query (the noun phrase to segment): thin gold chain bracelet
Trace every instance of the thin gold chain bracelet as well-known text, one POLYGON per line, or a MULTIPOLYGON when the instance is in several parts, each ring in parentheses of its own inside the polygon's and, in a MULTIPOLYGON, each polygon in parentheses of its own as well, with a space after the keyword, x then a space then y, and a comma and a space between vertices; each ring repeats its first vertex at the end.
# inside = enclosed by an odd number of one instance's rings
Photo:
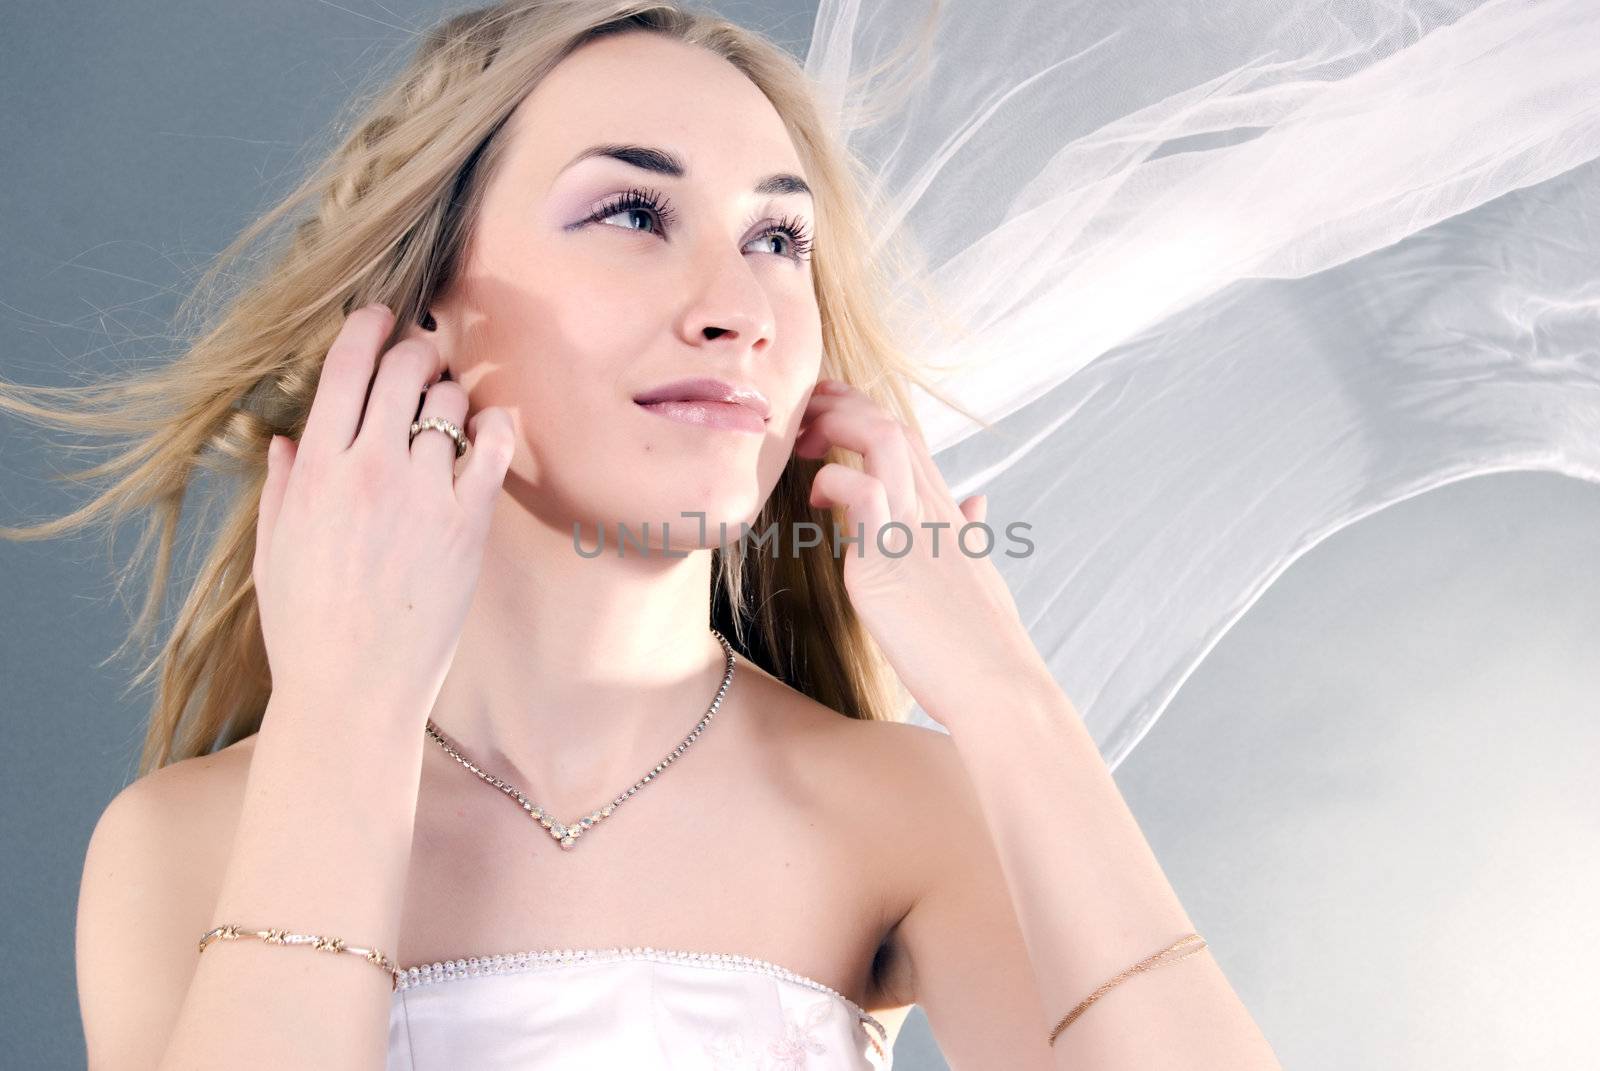
POLYGON ((198 943, 198 952, 202 954, 210 944, 217 940, 233 940, 243 937, 259 938, 269 944, 284 945, 300 944, 309 945, 315 950, 358 955, 390 974, 391 990, 398 988, 399 972, 390 957, 377 949, 347 945, 341 938, 295 933, 282 929, 249 930, 232 923, 216 927, 204 934, 198 943))
POLYGON ((1191 933, 1154 955, 1132 966, 1099 987, 1087 998, 1081 1002, 1059 1022, 1049 1034, 1048 1041, 1052 1046, 1061 1032, 1081 1015, 1095 1001, 1115 986, 1135 973, 1149 970, 1155 966, 1163 966, 1199 952, 1206 947, 1206 942, 1197 933, 1191 933), (1179 954, 1168 956, 1184 945, 1193 945, 1179 954))

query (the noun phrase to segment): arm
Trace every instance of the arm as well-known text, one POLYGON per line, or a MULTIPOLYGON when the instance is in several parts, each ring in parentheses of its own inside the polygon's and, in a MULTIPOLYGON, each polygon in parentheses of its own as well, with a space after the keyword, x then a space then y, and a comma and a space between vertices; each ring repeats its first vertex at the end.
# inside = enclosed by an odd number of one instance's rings
MULTIPOLYGON (((883 534, 891 522, 903 526, 878 551, 848 554, 842 572, 854 609, 913 698, 950 732, 994 846, 1046 1016, 1040 1041, 1060 1019, 1107 981, 1194 930, 1080 719, 1039 656, 1007 587, 988 554, 938 549, 938 531, 958 532, 985 519, 988 506, 980 494, 956 503, 919 430, 890 416, 869 394, 837 380, 822 380, 810 398, 795 454, 820 459, 834 446, 860 454, 864 468, 829 461, 818 470, 811 489, 811 506, 845 509, 848 530, 883 534)), ((1050 1054, 1056 1067, 1151 1071, 1161 1068, 1275 1069, 1278 1060, 1205 948, 1195 954, 1136 973, 1105 993, 1059 1036, 1050 1054)), ((975 861, 964 867, 952 862, 906 919, 919 985, 948 1008, 974 958, 949 951, 998 907, 993 878, 975 861)), ((970 1014, 950 1013, 963 1051, 982 1049, 988 1028, 970 1014)), ((1037 1067, 1034 1049, 1023 1047, 1019 1056, 1037 1067)), ((936 849, 961 854, 964 844, 936 849)))
POLYGON ((218 881, 236 817, 250 743, 243 743, 213 755, 191 758, 162 768, 122 789, 101 814, 88 846, 77 905, 76 981, 89 1067, 149 1068, 157 1066, 195 966, 194 935, 208 927, 218 881))
MULTIPOLYGON (((952 727, 950 737, 992 842, 1045 1016, 1032 1044, 1018 1040, 1018 1066, 1151 1071, 1159 1068, 1280 1069, 1274 1053, 1208 949, 1131 976, 1103 994, 1044 1051, 1046 1034, 1059 1020, 1103 983, 1188 933, 1196 932, 1075 710, 1054 681, 1042 672, 974 695, 955 698, 967 712, 980 706, 990 713, 984 719, 935 716, 952 727), (1035 1063, 1040 1050, 1053 1054, 1054 1064, 1035 1063)), ((948 875, 913 908, 904 923, 911 960, 953 963, 962 957, 953 946, 987 927, 998 955, 1015 954, 998 919, 1004 913, 993 874, 977 866, 948 868, 948 875)), ((931 1003, 953 1007, 964 985, 959 976, 915 972, 931 1003)))
POLYGON ((214 943, 201 955, 196 948, 200 934, 223 921, 336 936, 395 954, 425 738, 391 710, 368 713, 322 700, 294 700, 274 694, 256 742, 233 843, 217 898, 196 894, 193 834, 205 826, 193 807, 206 801, 175 767, 155 772, 121 792, 100 818, 86 856, 78 919, 78 983, 89 1067, 94 1071, 198 1067, 376 1069, 384 1065, 391 983, 382 970, 354 955, 316 952, 308 947, 273 947, 253 938, 214 943))
POLYGON ((1009 1071, 1049 1071, 1055 1064, 1045 1037, 1049 1028, 1005 878, 979 804, 950 735, 901 723, 887 723, 905 731, 896 734, 894 754, 883 763, 885 769, 906 771, 893 788, 906 805, 895 839, 899 866, 912 883, 915 899, 891 932, 887 944, 889 970, 881 991, 885 1003, 920 1005, 946 1062, 955 1071, 1005 1068, 1009 1071))
POLYGON ((95 1067, 149 1067, 148 1053, 161 1053, 159 1067, 379 1069, 384 1065, 393 977, 359 955, 268 943, 253 937, 216 941, 199 953, 201 934, 220 924, 319 935, 396 956, 425 741, 423 726, 449 668, 481 566, 484 541, 514 448, 514 430, 506 410, 485 408, 468 421, 469 399, 458 383, 440 381, 447 366, 439 349, 413 324, 393 346, 394 311, 377 304, 350 313, 327 354, 300 440, 271 436, 256 523, 251 578, 274 690, 262 719, 219 892, 202 926, 173 894, 171 875, 152 871, 145 849, 174 841, 159 808, 123 807, 86 860, 80 946, 87 1034, 95 1067), (161 1036, 167 1022, 131 1019, 115 990, 143 982, 139 967, 145 959, 166 962, 166 989, 150 998, 165 1010, 183 993, 169 1039, 161 1036), (455 446, 434 435, 412 449, 404 435, 421 396, 423 414, 466 423, 476 447, 458 474, 455 446), (184 928, 191 976, 169 958, 184 928), (117 875, 129 862, 148 888, 128 890, 117 875), (146 1059, 125 1059, 116 1041, 136 1037, 146 1059))

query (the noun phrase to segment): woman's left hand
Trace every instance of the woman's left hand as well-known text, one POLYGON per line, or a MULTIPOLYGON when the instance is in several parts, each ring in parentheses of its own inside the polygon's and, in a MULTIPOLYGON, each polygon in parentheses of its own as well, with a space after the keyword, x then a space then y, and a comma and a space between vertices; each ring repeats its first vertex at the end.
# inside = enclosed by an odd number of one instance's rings
MULTIPOLYGON (((987 504, 983 495, 969 496, 958 506, 918 431, 890 415, 865 393, 836 379, 818 382, 803 417, 794 453, 819 460, 834 445, 860 454, 865 472, 831 461, 817 472, 809 498, 813 508, 842 507, 847 517, 838 552, 845 555, 844 581, 854 609, 912 696, 930 716, 950 730, 956 720, 982 719, 999 686, 1050 681, 1050 675, 1019 616, 1014 599, 990 557, 1009 546, 984 525, 987 504)), ((823 543, 832 548, 834 532, 826 532, 823 543)))

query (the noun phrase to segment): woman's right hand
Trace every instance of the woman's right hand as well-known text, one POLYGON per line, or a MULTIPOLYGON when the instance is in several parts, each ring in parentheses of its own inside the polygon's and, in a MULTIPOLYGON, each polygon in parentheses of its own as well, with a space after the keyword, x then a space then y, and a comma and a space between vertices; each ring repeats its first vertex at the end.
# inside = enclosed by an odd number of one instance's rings
POLYGON ((404 338, 377 358, 393 327, 394 313, 374 304, 351 312, 328 353, 300 442, 276 435, 269 449, 268 474, 261 495, 252 572, 274 688, 397 704, 416 715, 418 728, 440 690, 477 583, 489 521, 512 456, 514 440, 511 416, 502 408, 480 410, 465 425, 471 446, 456 475, 456 447, 449 435, 429 428, 407 442, 420 395, 425 395, 421 417, 440 416, 461 427, 468 410, 468 395, 457 382, 438 379, 446 367, 435 343, 420 335, 404 338))

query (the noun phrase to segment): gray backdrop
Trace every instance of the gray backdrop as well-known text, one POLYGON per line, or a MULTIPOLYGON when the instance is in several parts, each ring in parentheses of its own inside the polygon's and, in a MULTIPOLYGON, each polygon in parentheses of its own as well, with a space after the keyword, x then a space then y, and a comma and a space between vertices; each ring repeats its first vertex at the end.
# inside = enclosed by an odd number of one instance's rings
MULTIPOLYGON (((1600 487, 1544 474, 1504 474, 1455 484, 1394 507, 1335 536, 1293 565, 1220 643, 1116 776, 1197 926, 1288 1068, 1593 1068, 1600 1037, 1591 954, 1600 944, 1599 804, 1590 776, 1600 758, 1600 487)), ((443 8, 414 0, 218 5, 185 0, 10 5, 1 41, 0 190, 8 239, 0 277, 0 375, 21 383, 62 384, 154 358, 182 282, 284 188, 326 116, 404 36, 443 8)), ((0 1052, 7 1067, 82 1067, 73 964, 73 926, 82 855, 100 810, 130 778, 149 694, 120 695, 130 664, 104 664, 131 619, 111 594, 109 561, 98 538, 0 546, 0 667, 6 730, 0 919, 0 1052)), ((27 425, 0 416, 0 524, 44 519, 82 500, 44 478, 71 466, 27 425)), ((800 52, 810 34, 810 3, 719 3, 718 8, 800 52)), ((945 1067, 918 1011, 898 1040, 896 1066, 912 1071, 945 1067)))

